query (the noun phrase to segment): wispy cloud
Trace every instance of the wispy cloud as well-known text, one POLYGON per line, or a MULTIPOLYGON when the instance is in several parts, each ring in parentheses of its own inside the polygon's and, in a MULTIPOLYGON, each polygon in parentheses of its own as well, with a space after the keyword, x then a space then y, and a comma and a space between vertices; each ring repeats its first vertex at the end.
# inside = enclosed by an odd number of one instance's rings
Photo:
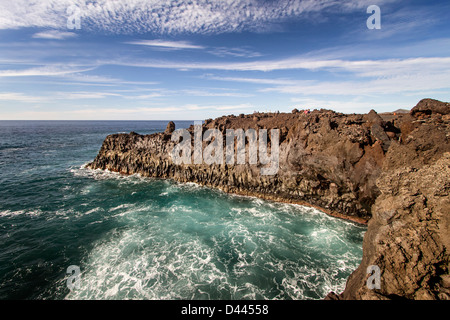
MULTIPOLYGON (((151 85, 155 85, 159 83, 155 81, 130 81, 111 77, 107 76, 84 74, 85 73, 73 72, 75 73, 64 74, 63 77, 64 79, 70 81, 66 83, 71 85, 71 81, 78 82, 78 84, 87 85, 85 84, 92 85, 112 86, 127 85, 140 85, 144 86, 151 85)), ((64 84, 64 81, 59 83, 64 84)))
MULTIPOLYGON (((288 94, 321 95, 346 95, 350 96, 361 95, 391 94, 421 92, 433 90, 450 90, 450 57, 441 57, 398 59, 370 60, 323 60, 319 57, 317 61, 310 60, 294 59, 266 62, 260 65, 266 71, 269 66, 275 70, 288 68, 293 69, 318 70, 331 73, 347 74, 345 78, 339 77, 334 80, 309 80, 273 79, 238 77, 224 77, 208 75, 204 76, 208 79, 223 81, 250 83, 267 86, 258 90, 260 92, 275 92, 288 94)), ((239 66, 246 70, 250 67, 255 68, 259 65, 253 63, 239 66)))
POLYGON ((216 70, 239 71, 266 71, 283 70, 306 69, 312 70, 330 67, 338 67, 342 64, 343 60, 326 60, 306 59, 301 57, 299 58, 292 58, 276 60, 264 60, 245 62, 190 62, 176 61, 154 60, 147 60, 137 59, 129 60, 123 58, 111 60, 99 60, 97 63, 107 65, 114 65, 134 67, 151 68, 186 70, 216 70))
POLYGON ((248 112, 250 110, 256 110, 255 106, 249 103, 245 103, 247 104, 231 105, 217 106, 213 107, 217 110, 223 111, 226 110, 236 110, 244 112, 244 111, 248 112))
POLYGON ((255 96, 252 94, 247 93, 231 92, 216 92, 209 90, 191 90, 187 89, 182 91, 182 94, 194 96, 209 97, 237 97, 242 98, 255 96))
POLYGON ((108 87, 131 86, 145 86, 146 88, 140 90, 149 90, 147 86, 159 84, 157 81, 135 81, 125 80, 108 76, 97 75, 93 74, 86 74, 85 72, 91 71, 97 68, 97 66, 89 67, 76 67, 57 64, 51 65, 30 68, 0 70, 0 78, 4 77, 15 78, 29 78, 25 81, 32 83, 39 81, 40 84, 52 84, 72 86, 97 86, 108 87), (40 80, 32 80, 32 78, 37 78, 40 80))
MULTIPOLYGON (((60 29, 65 29, 68 15, 66 11, 69 6, 76 5, 80 9, 81 27, 87 29, 119 34, 143 33, 150 32, 163 34, 182 33, 214 33, 233 32, 246 30, 259 31, 267 29, 270 24, 293 18, 310 18, 309 14, 327 11, 340 12, 352 12, 370 4, 368 0, 343 0, 338 2, 334 0, 287 0, 275 1, 235 0, 231 1, 223 0, 212 1, 204 0, 182 0, 172 1, 150 0, 119 0, 115 1, 105 0, 90 1, 74 0, 45 0, 37 1, 17 0, 13 2, 7 1, 0 2, 0 29, 7 29, 29 27, 42 27, 60 29)), ((393 2, 393 0, 377 0, 378 4, 393 2)))
POLYGON ((36 33, 31 37, 41 39, 58 40, 63 40, 65 39, 77 37, 77 34, 72 32, 67 32, 56 30, 50 30, 48 31, 44 31, 36 33))
POLYGON ((396 75, 403 73, 420 72, 424 70, 441 70, 450 68, 450 57, 431 57, 404 59, 357 60, 331 59, 312 58, 300 56, 290 58, 270 60, 263 60, 247 62, 193 62, 145 60, 127 60, 123 59, 99 61, 99 64, 106 64, 138 67, 195 70, 216 70, 239 71, 262 71, 264 72, 282 70, 315 70, 342 71, 350 72, 364 76, 377 76, 396 75))
POLYGON ((213 110, 217 111, 234 110, 245 111, 254 110, 255 106, 249 103, 243 103, 245 104, 225 105, 204 105, 192 104, 184 105, 182 109, 192 111, 205 110, 209 110, 209 111, 213 110))
POLYGON ((159 48, 171 50, 190 49, 204 49, 205 47, 199 45, 195 45, 187 41, 170 41, 158 39, 154 40, 138 40, 126 42, 128 44, 139 45, 159 48))
MULTIPOLYGON (((65 119, 94 120, 98 119, 113 120, 122 120, 126 119, 130 120, 155 119, 165 120, 172 119, 176 119, 181 111, 183 114, 182 120, 195 119, 201 119, 202 115, 205 110, 221 115, 224 111, 247 112, 255 110, 255 106, 249 104, 227 105, 205 105, 187 104, 180 106, 152 107, 138 107, 132 108, 110 107, 106 108, 102 107, 88 106, 71 110, 55 111, 34 110, 15 113, 13 119, 34 119, 38 120, 65 119)), ((8 112, 3 114, 0 111, 0 116, 4 116, 4 118, 9 118, 8 112)))
POLYGON ((155 92, 155 93, 144 94, 140 95, 129 95, 123 97, 129 99, 142 100, 146 100, 156 98, 164 97, 164 94, 155 92))
POLYGON ((72 100, 77 99, 102 99, 106 97, 121 97, 121 95, 116 93, 104 92, 92 92, 88 91, 86 92, 69 92, 59 93, 59 98, 62 99, 68 99, 72 100))
POLYGON ((94 67, 85 68, 64 66, 45 66, 41 67, 22 69, 0 70, 0 77, 20 77, 41 76, 60 76, 77 73, 88 71, 95 69, 94 67))
POLYGON ((27 95, 22 93, 12 92, 3 92, 5 93, 0 93, 0 101, 14 101, 19 102, 34 103, 48 101, 47 97, 33 96, 27 95))
MULTIPOLYGON (((448 4, 436 2, 439 8, 438 10, 429 8, 422 6, 418 7, 412 6, 403 6, 399 9, 394 11, 382 10, 382 28, 378 32, 372 33, 367 30, 364 34, 367 38, 372 40, 390 38, 394 36, 407 35, 414 37, 419 32, 427 32, 428 28, 441 23, 445 23, 449 19, 441 13, 450 10, 448 4)), ((356 36, 356 32, 350 32, 347 36, 352 37, 356 36)))
POLYGON ((256 78, 234 77, 225 77, 210 75, 205 75, 204 78, 208 79, 221 81, 236 82, 248 83, 257 84, 278 85, 293 85, 299 82, 295 80, 284 79, 274 78, 256 78))
POLYGON ((12 1, 2 0, 0 3, 0 29, 14 29, 30 27, 41 27, 59 29, 63 28, 67 19, 66 10, 70 5, 75 3, 75 1, 69 0, 56 1, 48 0, 30 2, 25 0, 12 1))
MULTIPOLYGON (((161 92, 146 92, 143 94, 134 94, 138 90, 129 90, 131 91, 121 90, 114 91, 109 91, 90 91, 68 92, 58 92, 51 94, 57 99, 68 99, 72 100, 85 99, 101 99, 110 97, 126 99, 133 100, 147 100, 166 96, 161 92)), ((146 90, 140 90, 141 92, 146 90)))
POLYGON ((450 94, 450 76, 448 72, 446 73, 430 73, 406 74, 390 77, 354 81, 311 81, 314 83, 309 83, 285 86, 279 86, 268 88, 260 89, 259 92, 275 92, 289 94, 316 95, 361 96, 366 95, 376 95, 397 94, 414 93, 439 90, 447 90, 450 94))
POLYGON ((253 58, 260 57, 263 55, 260 53, 249 49, 241 48, 234 48, 218 47, 208 51, 208 52, 219 57, 230 57, 249 58, 253 58))

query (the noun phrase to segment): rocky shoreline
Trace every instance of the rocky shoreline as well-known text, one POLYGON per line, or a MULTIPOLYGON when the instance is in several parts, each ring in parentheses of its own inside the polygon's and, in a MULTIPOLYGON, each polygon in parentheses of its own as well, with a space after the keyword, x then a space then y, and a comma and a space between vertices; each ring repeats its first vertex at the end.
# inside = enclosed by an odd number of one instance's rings
MULTIPOLYGON (((126 174, 139 174, 143 176, 170 179, 180 182, 193 182, 236 194, 253 196, 269 200, 313 206, 331 215, 364 224, 369 221, 363 247, 363 260, 360 267, 349 278, 346 290, 341 294, 330 293, 327 299, 387 299, 397 297, 412 299, 450 299, 449 258, 449 199, 450 133, 450 104, 425 98, 408 113, 396 113, 378 114, 373 110, 367 114, 344 114, 322 109, 307 113, 294 110, 290 113, 255 113, 250 115, 228 116, 206 120, 202 127, 203 132, 209 129, 217 129, 225 135, 226 129, 279 129, 279 170, 273 177, 260 175, 261 164, 174 164, 169 154, 176 144, 171 139, 176 126, 170 122, 165 132, 144 136, 136 133, 111 135, 106 138, 96 158, 87 167, 94 169, 105 169, 126 174), (368 275, 364 272, 368 265, 378 265, 382 270, 381 281, 386 284, 379 290, 367 290, 365 284, 368 275), (406 265, 413 270, 407 271, 401 269, 406 265), (407 280, 392 280, 400 276, 407 280), (396 241, 401 236, 403 241, 396 241)), ((192 125, 188 132, 195 133, 192 125)))

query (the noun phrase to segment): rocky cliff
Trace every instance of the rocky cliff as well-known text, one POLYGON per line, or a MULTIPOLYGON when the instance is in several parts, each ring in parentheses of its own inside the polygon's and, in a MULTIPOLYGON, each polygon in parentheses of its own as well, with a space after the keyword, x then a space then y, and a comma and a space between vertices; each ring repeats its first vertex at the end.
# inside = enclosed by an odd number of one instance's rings
MULTIPOLYGON (((448 173, 449 157, 445 153, 450 152, 449 135, 450 105, 426 98, 408 113, 378 115, 374 110, 367 114, 342 114, 327 110, 315 110, 307 114, 294 109, 291 113, 255 113, 251 115, 228 116, 206 120, 202 127, 202 132, 214 128, 225 134, 227 129, 280 129, 279 171, 273 176, 265 176, 260 173, 261 163, 229 165, 175 164, 169 154, 177 143, 170 140, 176 127, 170 122, 165 132, 146 136, 135 133, 110 135, 106 138, 95 160, 87 166, 93 169, 106 169, 126 174, 140 174, 144 176, 172 179, 181 182, 194 182, 232 193, 255 196, 267 199, 315 206, 330 214, 364 223, 370 219, 364 242, 364 256, 361 265, 350 277, 345 292, 339 295, 331 293, 328 298, 341 299, 406 297, 411 298, 447 298, 448 274, 448 211, 448 173), (377 291, 365 289, 366 269, 368 265, 378 265, 382 270, 382 289, 377 291)), ((194 126, 188 130, 194 137, 194 126)))
POLYGON ((450 133, 449 127, 450 113, 450 105, 432 100, 422 100, 411 112, 411 119, 402 123, 400 139, 389 148, 383 167, 382 173, 376 183, 380 193, 372 207, 372 217, 369 222, 363 245, 363 258, 360 266, 348 279, 345 291, 339 295, 333 293, 329 294, 328 299, 369 299, 374 300, 397 299, 424 299, 428 300, 441 299, 450 300, 450 196, 450 153, 448 153, 450 133), (374 265, 380 267, 380 289, 370 290, 367 285, 367 268, 374 265))
MULTIPOLYGON (((203 126, 203 132, 208 129, 217 128, 224 134, 226 129, 280 129, 280 145, 279 170, 275 176, 261 176, 260 171, 261 164, 229 165, 175 165, 169 154, 176 144, 170 140, 174 128, 172 122, 164 133, 143 136, 135 133, 110 135, 105 140, 98 155, 88 167, 96 169, 106 169, 127 174, 139 174, 146 176, 173 179, 180 182, 194 182, 233 193, 256 196, 267 199, 307 204, 319 207, 327 212, 355 218, 362 222, 370 217, 370 208, 379 192, 375 182, 380 173, 384 159, 391 143, 400 139, 401 133, 399 126, 402 118, 410 115, 400 115, 386 122, 373 111, 366 115, 346 115, 327 110, 316 110, 307 114, 295 110, 291 113, 256 113, 251 115, 227 116, 213 120, 207 119, 203 126)), ((194 135, 194 126, 188 129, 194 135)))
POLYGON ((364 238, 362 263, 348 280, 346 290, 337 298, 346 299, 421 299, 441 299, 450 300, 449 254, 450 250, 450 200, 449 196, 450 188, 450 153, 446 153, 435 163, 418 168, 414 166, 395 170, 389 174, 385 173, 378 179, 377 184, 381 192, 373 207, 373 215, 364 238), (368 276, 366 270, 369 265, 375 265, 379 267, 381 272, 381 284, 379 290, 370 290, 366 284, 368 276))

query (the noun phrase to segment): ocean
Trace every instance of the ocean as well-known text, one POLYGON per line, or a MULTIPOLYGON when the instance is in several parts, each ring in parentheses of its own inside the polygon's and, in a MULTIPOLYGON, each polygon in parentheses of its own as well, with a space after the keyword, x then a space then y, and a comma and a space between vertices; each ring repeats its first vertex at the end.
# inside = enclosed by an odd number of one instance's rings
MULTIPOLYGON (((141 134, 148 134, 164 130, 168 121, 0 121, 0 299, 190 299, 195 300, 208 299, 265 299, 300 300, 323 299, 329 291, 341 292, 344 288, 347 277, 356 269, 362 259, 362 242, 366 227, 328 216, 319 210, 302 206, 270 202, 255 198, 231 195, 192 183, 182 184, 173 181, 132 176, 83 168, 94 159, 106 135, 134 131, 141 134), (73 274, 67 273, 68 266, 78 266, 78 286, 70 290, 68 284, 73 274)), ((194 122, 176 121, 176 128, 186 128, 194 122)))

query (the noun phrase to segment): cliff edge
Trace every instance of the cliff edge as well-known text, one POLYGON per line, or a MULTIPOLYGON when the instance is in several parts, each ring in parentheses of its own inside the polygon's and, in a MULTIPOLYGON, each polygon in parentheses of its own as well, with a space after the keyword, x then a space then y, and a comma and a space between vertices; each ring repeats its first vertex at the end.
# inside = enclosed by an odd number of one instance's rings
POLYGON ((382 193, 377 199, 373 207, 373 216, 369 223, 364 239, 363 248, 363 258, 361 264, 355 272, 349 277, 346 288, 339 298, 346 299, 381 300, 388 299, 413 299, 418 300, 450 299, 449 253, 450 249, 450 200, 449 196, 450 188, 450 153, 446 153, 436 162, 430 165, 426 165, 419 169, 415 167, 408 167, 396 170, 388 174, 383 173, 376 183, 382 193), (366 284, 368 276, 366 270, 371 264, 380 267, 380 289, 370 290, 366 284))
POLYGON ((376 183, 380 193, 372 207, 372 216, 363 243, 363 256, 361 264, 349 278, 344 292, 340 294, 330 293, 326 299, 336 299, 351 300, 355 299, 372 300, 403 299, 426 300, 450 300, 450 294, 450 196, 450 155, 448 151, 450 110, 450 104, 427 99, 422 101, 410 111, 412 118, 401 125, 401 136, 398 142, 394 143, 387 153, 382 172, 376 183), (380 271, 380 288, 370 289, 366 283, 370 276, 367 271, 369 266, 377 266, 380 271))
MULTIPOLYGON (((228 116, 206 120, 202 126, 202 133, 209 129, 217 129, 225 136, 227 129, 241 130, 256 129, 279 129, 279 167, 276 174, 264 176, 260 174, 261 163, 251 164, 175 164, 170 155, 176 144, 172 139, 176 125, 170 122, 165 132, 148 135, 140 135, 136 133, 111 135, 106 138, 97 156, 87 167, 129 174, 140 174, 144 176, 171 179, 181 182, 193 182, 232 193, 259 197, 266 199, 315 206, 330 214, 362 223, 369 222, 363 246, 363 259, 361 265, 348 279, 346 290, 340 294, 329 293, 328 299, 390 299, 398 297, 416 299, 448 299, 449 276, 448 246, 449 224, 449 171, 450 104, 426 98, 408 113, 394 113, 378 114, 373 110, 367 114, 343 114, 324 109, 305 112, 294 110, 290 113, 255 113, 250 115, 228 116), (369 291, 366 285, 368 265, 380 266, 382 289, 369 291)), ((196 129, 192 126, 187 130, 193 137, 196 129)))
MULTIPOLYGON (((271 176, 264 176, 260 174, 261 163, 253 164, 220 165, 196 164, 175 164, 169 154, 176 144, 171 139, 174 129, 173 123, 169 124, 165 132, 151 135, 140 135, 136 133, 111 135, 106 138, 95 160, 87 166, 93 169, 105 169, 126 174, 139 174, 150 177, 167 178, 182 182, 193 182, 220 189, 226 192, 259 197, 266 199, 312 205, 329 213, 356 220, 363 223, 370 218, 372 205, 379 192, 375 182, 380 173, 389 146, 400 138, 399 120, 410 115, 399 115, 394 119, 385 121, 374 111, 366 115, 346 115, 327 110, 316 110, 308 114, 295 110, 291 113, 255 113, 251 115, 229 116, 206 120, 202 127, 202 133, 209 129, 217 129, 225 135, 227 129, 268 129, 279 129, 279 167, 277 173, 271 176)), ((187 130, 194 136, 194 126, 187 130)))

